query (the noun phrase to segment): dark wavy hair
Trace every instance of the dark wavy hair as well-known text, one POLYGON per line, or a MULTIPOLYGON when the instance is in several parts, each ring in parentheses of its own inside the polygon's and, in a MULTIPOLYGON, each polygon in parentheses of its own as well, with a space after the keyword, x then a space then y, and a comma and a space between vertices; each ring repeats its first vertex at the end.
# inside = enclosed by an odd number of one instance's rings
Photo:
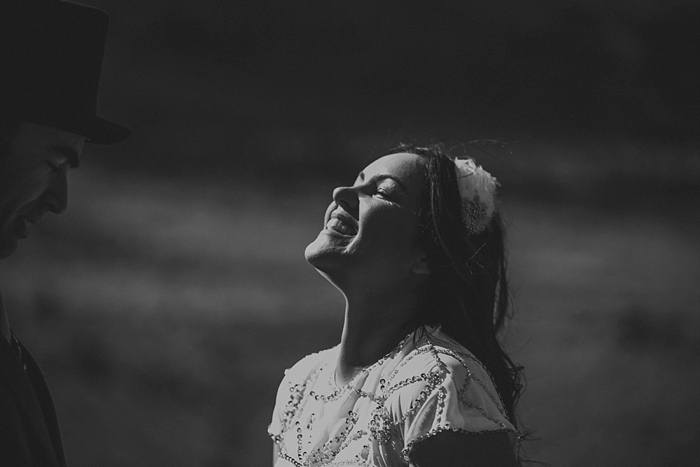
POLYGON ((487 228, 482 233, 470 234, 462 218, 462 205, 453 158, 446 153, 440 145, 425 147, 401 145, 389 153, 407 152, 425 159, 424 184, 419 215, 420 229, 418 242, 427 254, 431 273, 422 293, 418 324, 425 334, 425 327, 439 325, 446 334, 469 350, 484 365, 494 381, 508 417, 516 427, 515 407, 522 391, 522 367, 515 364, 501 346, 498 337, 507 318, 511 318, 504 239, 504 228, 499 212, 495 212, 487 228))

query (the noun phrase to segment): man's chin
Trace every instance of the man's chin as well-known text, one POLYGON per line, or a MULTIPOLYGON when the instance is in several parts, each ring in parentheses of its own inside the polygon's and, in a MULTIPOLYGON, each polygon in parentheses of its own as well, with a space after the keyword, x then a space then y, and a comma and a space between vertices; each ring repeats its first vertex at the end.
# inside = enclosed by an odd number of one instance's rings
POLYGON ((14 239, 11 240, 3 239, 0 242, 0 260, 5 259, 10 256, 16 251, 18 244, 18 240, 14 239))

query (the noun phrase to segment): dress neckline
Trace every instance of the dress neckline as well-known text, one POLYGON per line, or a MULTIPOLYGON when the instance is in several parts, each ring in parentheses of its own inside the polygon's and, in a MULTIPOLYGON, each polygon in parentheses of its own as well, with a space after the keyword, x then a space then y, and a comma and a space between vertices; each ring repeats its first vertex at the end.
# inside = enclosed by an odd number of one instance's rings
MULTIPOLYGON (((404 348, 406 344, 415 334, 417 330, 414 330, 409 333, 390 351, 374 363, 362 368, 348 383, 341 385, 337 384, 336 379, 336 373, 337 365, 333 367, 331 371, 328 371, 328 385, 334 390, 341 390, 353 388, 358 378, 362 375, 368 374, 375 368, 382 365, 387 361, 393 358, 404 348)), ((326 362, 325 367, 328 369, 330 365, 334 360, 337 362, 337 352, 338 354, 340 343, 335 347, 336 351, 332 357, 326 362)))

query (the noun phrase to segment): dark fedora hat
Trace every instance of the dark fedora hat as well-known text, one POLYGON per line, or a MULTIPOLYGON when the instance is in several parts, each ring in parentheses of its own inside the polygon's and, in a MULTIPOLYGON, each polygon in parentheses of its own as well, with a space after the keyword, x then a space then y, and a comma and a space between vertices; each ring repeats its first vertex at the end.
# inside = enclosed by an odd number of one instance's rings
POLYGON ((130 130, 96 116, 97 100, 102 61, 108 26, 108 15, 101 10, 58 0, 0 0, 4 4, 0 9, 0 112, 27 121, 83 135, 89 143, 110 144, 122 141, 130 135, 130 130))

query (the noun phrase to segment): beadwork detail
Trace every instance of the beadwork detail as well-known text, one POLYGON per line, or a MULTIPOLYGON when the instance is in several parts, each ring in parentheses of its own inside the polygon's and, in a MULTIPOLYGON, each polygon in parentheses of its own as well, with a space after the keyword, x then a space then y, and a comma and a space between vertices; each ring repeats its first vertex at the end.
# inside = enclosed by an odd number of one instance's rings
POLYGON ((336 386, 333 377, 338 347, 315 355, 312 360, 303 359, 298 365, 307 369, 300 373, 294 366, 286 378, 286 402, 275 409, 278 422, 268 431, 279 448, 280 456, 295 466, 313 467, 328 466, 374 466, 376 461, 389 453, 408 463, 410 450, 416 442, 447 430, 469 433, 515 431, 503 411, 503 405, 485 368, 468 351, 457 344, 447 346, 434 344, 429 336, 414 344, 410 333, 396 348, 377 362, 364 369, 346 385, 336 386), (479 429, 471 431, 450 420, 449 410, 456 410, 455 404, 460 404, 462 416, 480 417, 479 429), (428 431, 415 432, 406 440, 405 430, 413 423, 419 413, 430 414, 428 431), (482 394, 479 400, 486 400, 484 407, 470 397, 473 390, 482 394), (410 373, 411 362, 422 368, 422 373, 410 373), (398 402, 404 408, 397 412, 398 402))

